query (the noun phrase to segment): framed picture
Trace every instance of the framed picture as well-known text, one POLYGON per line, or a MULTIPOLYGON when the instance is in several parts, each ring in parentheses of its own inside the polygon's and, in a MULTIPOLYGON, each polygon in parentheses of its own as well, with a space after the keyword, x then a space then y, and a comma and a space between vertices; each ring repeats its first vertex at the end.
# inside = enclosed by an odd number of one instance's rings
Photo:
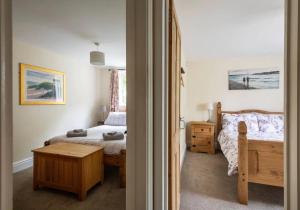
POLYGON ((20 63, 20 105, 37 105, 60 104, 65 104, 66 98, 66 80, 64 72, 48 69, 41 67, 20 63))
POLYGON ((275 67, 276 68, 269 68, 249 69, 235 70, 229 71, 228 76, 229 90, 236 90, 255 89, 279 89, 279 82, 280 76, 279 78, 280 73, 279 68, 275 67))

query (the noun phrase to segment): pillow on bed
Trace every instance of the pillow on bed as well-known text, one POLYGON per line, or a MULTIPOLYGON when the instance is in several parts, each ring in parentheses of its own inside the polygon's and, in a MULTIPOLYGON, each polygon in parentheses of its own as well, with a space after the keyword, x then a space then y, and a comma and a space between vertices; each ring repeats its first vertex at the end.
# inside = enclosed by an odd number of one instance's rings
POLYGON ((259 130, 263 132, 274 132, 283 133, 284 129, 284 122, 283 115, 279 115, 273 114, 275 115, 263 114, 259 114, 257 115, 259 126, 259 130))
POLYGON ((259 131, 259 127, 257 115, 256 113, 248 113, 244 114, 241 114, 241 116, 243 120, 244 121, 245 121, 247 128, 247 132, 249 132, 250 134, 250 132, 254 133, 259 131))
POLYGON ((110 112, 108 116, 104 122, 105 125, 120 126, 126 126, 126 112, 110 112))
POLYGON ((238 130, 238 125, 239 121, 243 120, 242 119, 240 115, 238 114, 233 114, 225 113, 224 115, 223 113, 222 120, 222 129, 230 132, 237 132, 238 130))
POLYGON ((273 124, 276 130, 276 131, 281 132, 283 133, 284 131, 284 116, 279 114, 280 115, 272 115, 270 116, 272 124, 273 124))
POLYGON ((237 132, 238 130, 238 123, 241 121, 245 121, 245 122, 247 126, 247 130, 249 133, 252 132, 258 132, 259 130, 258 121, 255 113, 239 114, 234 114, 224 113, 222 119, 222 128, 227 131, 233 132, 237 132))

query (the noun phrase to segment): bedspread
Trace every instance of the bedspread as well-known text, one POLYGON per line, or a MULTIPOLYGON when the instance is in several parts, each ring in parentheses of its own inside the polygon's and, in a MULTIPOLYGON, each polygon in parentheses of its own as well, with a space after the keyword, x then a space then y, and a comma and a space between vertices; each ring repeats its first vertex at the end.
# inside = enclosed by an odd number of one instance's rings
MULTIPOLYGON (((228 162, 228 175, 230 176, 237 173, 238 167, 238 132, 230 131, 226 130, 222 130, 219 134, 218 139, 219 144, 220 142, 221 149, 226 158, 228 162)), ((270 132, 257 132, 253 133, 249 133, 248 132, 247 137, 250 142, 252 138, 254 140, 271 141, 283 141, 283 132, 278 133, 274 132, 270 133, 270 132)))
POLYGON ((87 129, 87 136, 85 137, 75 137, 69 138, 64 135, 57 136, 49 140, 51 145, 52 144, 61 142, 72 143, 86 144, 93 145, 97 145, 104 146, 104 154, 120 154, 120 150, 126 149, 126 134, 123 140, 118 140, 104 141, 103 138, 103 133, 107 132, 111 132, 115 131, 122 132, 126 131, 127 127, 125 126, 115 126, 103 125, 101 126, 94 127, 87 129))

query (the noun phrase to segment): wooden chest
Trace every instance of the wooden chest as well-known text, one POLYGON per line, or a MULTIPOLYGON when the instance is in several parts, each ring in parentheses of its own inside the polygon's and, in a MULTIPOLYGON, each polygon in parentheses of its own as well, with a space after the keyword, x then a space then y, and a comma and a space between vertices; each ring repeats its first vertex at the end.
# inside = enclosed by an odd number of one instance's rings
POLYGON ((193 121, 188 123, 187 132, 187 146, 190 151, 195 152, 206 152, 210 154, 214 154, 215 152, 215 126, 213 123, 193 121))
POLYGON ((63 190, 65 191, 77 193, 79 200, 85 200, 87 191, 96 184, 104 180, 103 151, 103 147, 66 143, 59 143, 33 150, 34 156, 34 162, 33 187, 35 191, 42 186, 63 190))

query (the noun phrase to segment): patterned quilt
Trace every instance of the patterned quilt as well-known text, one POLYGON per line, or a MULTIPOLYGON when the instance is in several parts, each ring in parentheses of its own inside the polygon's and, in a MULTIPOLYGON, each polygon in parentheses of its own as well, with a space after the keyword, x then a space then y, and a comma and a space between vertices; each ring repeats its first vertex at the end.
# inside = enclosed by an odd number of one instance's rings
POLYGON ((238 169, 238 134, 237 127, 239 121, 245 121, 247 128, 247 138, 251 141, 250 139, 266 141, 283 141, 284 137, 283 116, 281 115, 266 115, 254 113, 249 114, 243 114, 239 115, 235 114, 224 114, 223 117, 222 124, 223 128, 219 134, 218 139, 219 144, 220 142, 221 149, 228 161, 228 175, 230 176, 237 173, 238 169))

